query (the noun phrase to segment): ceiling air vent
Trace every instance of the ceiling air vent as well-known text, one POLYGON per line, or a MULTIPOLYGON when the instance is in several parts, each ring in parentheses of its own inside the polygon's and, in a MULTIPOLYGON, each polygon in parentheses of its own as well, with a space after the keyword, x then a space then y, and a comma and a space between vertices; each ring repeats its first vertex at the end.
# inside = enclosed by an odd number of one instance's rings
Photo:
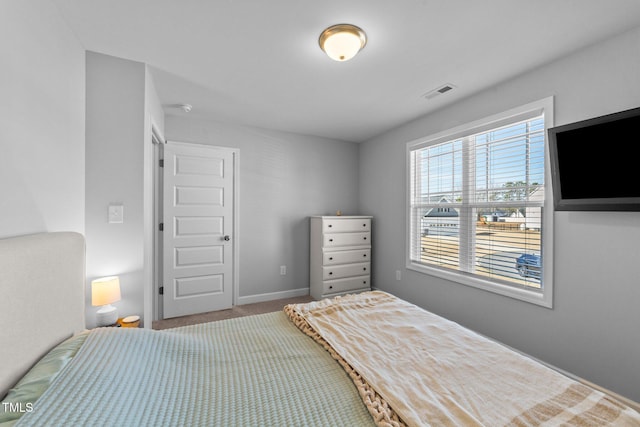
POLYGON ((423 95, 423 97, 429 100, 434 98, 437 96, 453 90, 456 86, 448 83, 430 91, 423 95))

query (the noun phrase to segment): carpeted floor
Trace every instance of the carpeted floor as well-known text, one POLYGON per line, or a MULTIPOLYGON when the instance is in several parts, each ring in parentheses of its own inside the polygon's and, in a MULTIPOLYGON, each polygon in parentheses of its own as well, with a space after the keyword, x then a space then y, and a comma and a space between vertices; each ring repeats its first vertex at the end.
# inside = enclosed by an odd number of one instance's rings
POLYGON ((309 302, 313 300, 310 296, 302 296, 293 298, 281 299, 258 303, 236 306, 230 309, 204 313, 162 320, 153 322, 153 329, 159 330, 202 323, 264 313, 279 311, 287 304, 309 302))

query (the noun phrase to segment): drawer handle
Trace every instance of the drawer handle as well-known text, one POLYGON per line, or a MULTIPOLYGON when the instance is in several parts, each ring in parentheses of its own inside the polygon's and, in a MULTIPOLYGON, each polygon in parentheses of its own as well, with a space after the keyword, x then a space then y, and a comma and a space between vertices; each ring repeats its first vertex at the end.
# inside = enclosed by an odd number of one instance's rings
POLYGON ((368 225, 365 223, 364 222, 363 227, 366 227, 368 225))
POLYGON ((363 257, 366 258, 367 256, 367 254, 363 254, 363 257))
POLYGON ((329 242, 333 242, 333 239, 329 239, 329 242))
POLYGON ((332 228, 332 224, 329 224, 328 227, 331 228, 332 228))
POLYGON ((364 240, 367 240, 367 237, 363 237, 364 240))
POLYGON ((329 289, 333 289, 333 286, 331 285, 330 284, 329 289))
POLYGON ((329 257, 330 262, 332 259, 333 261, 333 257, 329 257))
POLYGON ((365 267, 364 266, 363 271, 366 271, 368 269, 365 267))
POLYGON ((363 284, 367 284, 367 281, 365 280, 364 279, 363 284))
POLYGON ((327 274, 332 275, 333 275, 333 272, 330 272, 327 274))

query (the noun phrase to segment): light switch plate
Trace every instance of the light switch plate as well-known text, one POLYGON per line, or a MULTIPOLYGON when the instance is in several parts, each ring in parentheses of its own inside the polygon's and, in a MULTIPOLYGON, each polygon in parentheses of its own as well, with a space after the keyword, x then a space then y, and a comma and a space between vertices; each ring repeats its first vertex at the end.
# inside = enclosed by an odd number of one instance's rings
POLYGON ((124 222, 123 213, 123 205, 121 204, 110 204, 108 208, 108 222, 111 223, 122 223, 124 222))

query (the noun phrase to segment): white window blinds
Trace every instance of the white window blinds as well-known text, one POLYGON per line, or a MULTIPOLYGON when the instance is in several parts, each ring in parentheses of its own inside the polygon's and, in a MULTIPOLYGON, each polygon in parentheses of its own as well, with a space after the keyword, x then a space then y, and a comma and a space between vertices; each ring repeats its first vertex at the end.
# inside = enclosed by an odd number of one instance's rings
POLYGON ((542 258, 543 215, 545 187, 545 167, 544 154, 545 128, 543 114, 511 122, 470 134, 431 144, 416 144, 409 148, 409 182, 410 262, 436 268, 452 270, 464 275, 478 276, 503 285, 525 288, 534 291, 543 289, 542 258))

